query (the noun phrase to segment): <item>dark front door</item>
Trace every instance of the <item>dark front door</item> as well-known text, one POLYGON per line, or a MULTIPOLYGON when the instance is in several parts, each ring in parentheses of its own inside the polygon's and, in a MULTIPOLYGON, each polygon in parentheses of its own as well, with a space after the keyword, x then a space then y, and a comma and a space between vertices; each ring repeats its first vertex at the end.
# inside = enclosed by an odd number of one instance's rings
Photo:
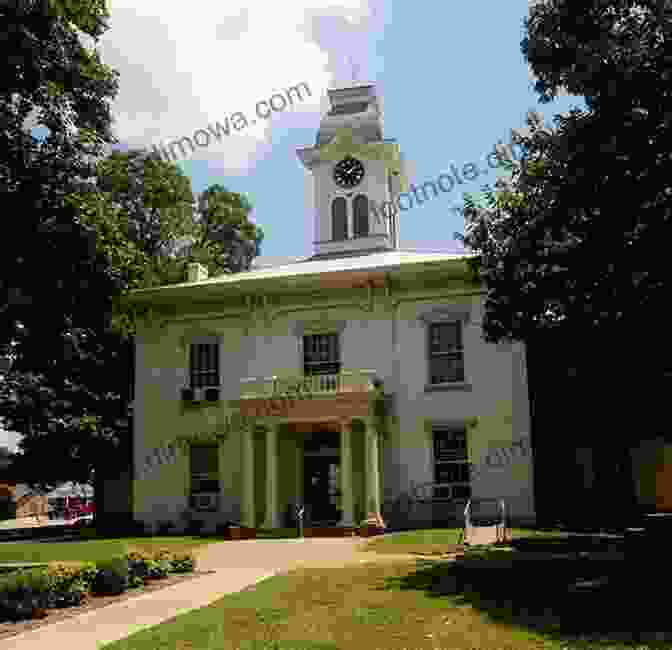
POLYGON ((307 507, 308 523, 314 525, 334 525, 339 521, 337 480, 338 466, 338 458, 314 456, 306 456, 304 466, 304 488, 305 502, 307 507))

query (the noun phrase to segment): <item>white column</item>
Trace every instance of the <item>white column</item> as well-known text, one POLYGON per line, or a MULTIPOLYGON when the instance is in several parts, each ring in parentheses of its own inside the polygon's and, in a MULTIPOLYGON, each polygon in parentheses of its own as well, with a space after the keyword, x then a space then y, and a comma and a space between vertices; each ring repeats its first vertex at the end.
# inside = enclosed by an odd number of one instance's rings
POLYGON ((342 421, 341 426, 340 449, 341 453, 340 466, 340 483, 342 511, 341 526, 353 526, 353 487, 352 464, 352 434, 350 421, 342 421))
POLYGON ((256 528, 256 519, 254 489, 254 451, 253 426, 247 426, 241 430, 242 472, 242 525, 252 528, 256 528))
POLYGON ((368 516, 371 512, 375 515, 380 515, 380 492, 378 438, 379 434, 373 427, 371 422, 367 420, 366 425, 366 451, 367 473, 366 508, 365 516, 368 516))
POLYGON ((278 432, 276 424, 271 423, 267 426, 266 441, 266 508, 264 528, 276 528, 280 526, 278 508, 278 432))

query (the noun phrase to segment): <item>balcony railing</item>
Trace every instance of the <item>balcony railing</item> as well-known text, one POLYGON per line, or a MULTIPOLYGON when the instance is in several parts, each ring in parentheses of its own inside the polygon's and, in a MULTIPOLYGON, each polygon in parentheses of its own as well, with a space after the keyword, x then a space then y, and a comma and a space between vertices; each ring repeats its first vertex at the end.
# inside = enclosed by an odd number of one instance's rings
POLYGON ((281 377, 275 376, 263 378, 254 377, 241 380, 241 399, 268 398, 288 393, 298 395, 333 395, 341 393, 360 392, 367 392, 373 389, 374 370, 353 370, 351 371, 342 371, 336 374, 324 374, 305 376, 289 376, 281 377))

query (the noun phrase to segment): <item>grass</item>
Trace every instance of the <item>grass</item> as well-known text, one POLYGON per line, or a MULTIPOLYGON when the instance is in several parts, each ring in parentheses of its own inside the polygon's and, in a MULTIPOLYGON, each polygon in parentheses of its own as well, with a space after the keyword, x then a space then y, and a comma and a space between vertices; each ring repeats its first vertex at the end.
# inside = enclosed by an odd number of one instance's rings
MULTIPOLYGON (((369 541, 362 550, 373 551, 379 553, 393 553, 443 554, 460 543, 462 528, 446 528, 444 529, 434 529, 418 530, 387 534, 369 541)), ((529 529, 519 529, 513 528, 511 532, 513 538, 556 538, 560 539, 565 536, 559 531, 541 531, 529 529)))
POLYGON ((172 537, 147 537, 111 539, 98 539, 64 542, 34 542, 30 543, 16 542, 0 544, 0 563, 15 562, 90 561, 98 561, 122 554, 130 550, 139 550, 151 552, 163 548, 176 552, 185 552, 219 540, 215 538, 203 538, 188 536, 172 537))
MULTIPOLYGON (((666 629, 664 610, 658 619, 641 617, 647 610, 633 601, 629 583, 616 581, 609 590, 599 589, 577 595, 569 589, 580 575, 601 574, 608 568, 598 563, 588 567, 584 562, 552 562, 536 567, 532 572, 510 566, 506 574, 487 557, 469 564, 427 560, 326 569, 301 569, 267 579, 243 591, 229 595, 204 608, 190 612, 106 646, 104 650, 316 650, 361 648, 395 650, 409 649, 420 650, 580 650, 589 649, 612 650, 670 648, 670 641, 643 644, 624 631, 614 632, 617 628, 666 629)), ((651 591, 647 603, 656 597, 651 591)))

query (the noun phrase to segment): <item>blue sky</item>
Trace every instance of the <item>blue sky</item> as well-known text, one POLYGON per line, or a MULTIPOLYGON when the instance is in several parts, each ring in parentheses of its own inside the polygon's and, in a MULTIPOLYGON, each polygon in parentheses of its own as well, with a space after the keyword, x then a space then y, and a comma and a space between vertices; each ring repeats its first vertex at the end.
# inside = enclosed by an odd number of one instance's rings
MULTIPOLYGON (((116 138, 125 146, 147 147, 171 141, 239 111, 250 113, 257 102, 303 81, 311 88, 311 99, 274 115, 271 120, 231 134, 179 163, 198 193, 215 182, 248 195, 254 207, 252 219, 263 227, 266 235, 259 262, 271 263, 312 254, 313 228, 310 179, 296 156, 296 149, 314 144, 321 117, 327 110, 326 89, 349 84, 352 73, 348 56, 359 65, 358 81, 374 83, 383 102, 384 137, 397 139, 413 173, 410 181, 420 184, 472 161, 483 170, 485 157, 499 139, 509 143, 510 129, 524 127, 526 110, 537 107, 548 120, 574 106, 584 106, 582 98, 565 96, 546 106, 539 105, 532 88, 533 82, 519 47, 529 0, 474 0, 462 3, 342 0, 294 0, 276 5, 264 0, 202 0, 197 3, 173 3, 162 0, 116 0, 112 3, 110 29, 103 37, 100 48, 103 61, 120 72, 120 92, 113 106, 116 138)), ((462 217, 450 208, 462 205, 461 190, 477 192, 485 181, 494 182, 494 171, 400 215, 400 245, 407 249, 460 251, 452 233, 464 231, 462 217)), ((0 443, 15 444, 15 434, 0 431, 0 443)))
MULTIPOLYGON (((353 71, 346 58, 350 57, 359 65, 358 81, 374 83, 383 99, 384 137, 397 139, 417 184, 435 179, 443 172, 473 161, 483 170, 485 157, 497 140, 510 141, 510 129, 524 127, 526 110, 537 107, 548 120, 575 105, 583 106, 582 98, 564 96, 546 107, 539 106, 520 47, 528 0, 500 2, 477 0, 467 3, 430 3, 293 0, 290 9, 269 9, 266 0, 241 4, 204 3, 207 8, 187 20, 188 5, 166 11, 166 5, 144 0, 121 0, 113 4, 111 27, 103 42, 103 59, 121 72, 118 137, 123 143, 148 146, 173 140, 239 111, 251 113, 255 103, 304 80, 313 92, 310 101, 275 114, 262 131, 243 129, 179 162, 198 193, 214 182, 247 194, 254 206, 253 218, 267 233, 261 252, 265 259, 303 256, 312 254, 312 207, 308 176, 296 157, 296 148, 313 145, 322 114, 326 111, 326 89, 349 84, 353 71), (139 22, 145 36, 154 31, 153 48, 129 46, 139 22), (207 59, 186 53, 185 41, 216 58, 207 59), (148 126, 145 120, 151 107, 161 119, 148 126), (155 86, 161 100, 147 94, 142 82, 155 86)), ((494 171, 400 215, 401 247, 431 250, 456 249, 453 232, 463 232, 462 218, 450 208, 462 205, 461 190, 478 191, 485 180, 492 183, 494 171)))

